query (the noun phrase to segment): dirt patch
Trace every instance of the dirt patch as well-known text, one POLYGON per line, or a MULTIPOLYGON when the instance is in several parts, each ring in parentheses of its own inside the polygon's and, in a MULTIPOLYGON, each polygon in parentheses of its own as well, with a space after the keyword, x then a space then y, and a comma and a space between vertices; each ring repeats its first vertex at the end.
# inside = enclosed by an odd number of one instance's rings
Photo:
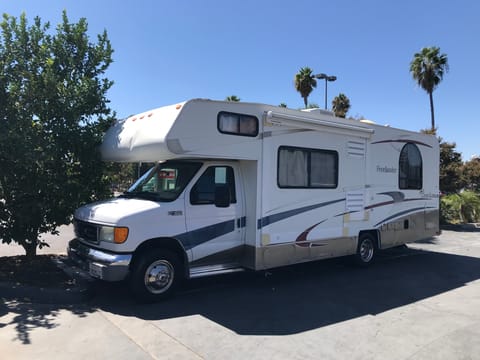
POLYGON ((0 257, 0 282, 6 282, 18 285, 24 285, 51 288, 70 288, 75 284, 75 280, 71 278, 53 262, 60 257, 56 255, 38 255, 32 259, 28 259, 23 255, 20 256, 16 256, 0 257))

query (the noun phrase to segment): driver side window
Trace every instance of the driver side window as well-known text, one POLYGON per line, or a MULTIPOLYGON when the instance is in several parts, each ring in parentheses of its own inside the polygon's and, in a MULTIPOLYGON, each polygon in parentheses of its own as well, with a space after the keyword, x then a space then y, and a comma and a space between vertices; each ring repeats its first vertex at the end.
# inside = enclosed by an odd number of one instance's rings
POLYGON ((202 174, 193 187, 190 193, 190 203, 193 205, 199 205, 214 204, 215 198, 215 187, 221 185, 227 185, 230 191, 230 197, 231 203, 236 203, 234 172, 232 167, 228 166, 211 166, 202 174))

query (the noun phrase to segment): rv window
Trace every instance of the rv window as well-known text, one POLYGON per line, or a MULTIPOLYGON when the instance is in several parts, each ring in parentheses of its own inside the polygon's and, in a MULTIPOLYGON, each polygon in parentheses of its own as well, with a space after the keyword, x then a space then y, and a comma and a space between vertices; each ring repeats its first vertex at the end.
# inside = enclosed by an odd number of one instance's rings
POLYGON ((234 174, 233 168, 228 166, 211 166, 202 174, 193 187, 190 193, 190 201, 192 205, 199 205, 214 204, 215 196, 215 188, 219 185, 227 185, 230 190, 230 203, 236 203, 236 198, 234 174))
POLYGON ((278 154, 278 166, 277 183, 280 188, 336 188, 338 184, 338 155, 336 151, 310 149, 287 147, 280 147, 278 154))
POLYGON ((421 154, 416 145, 411 143, 407 143, 402 149, 400 154, 399 163, 399 189, 422 189, 423 185, 423 178, 422 159, 421 154))
POLYGON ((218 115, 218 121, 217 125, 220 132, 226 134, 244 136, 249 136, 254 137, 258 135, 258 120, 255 116, 240 114, 224 112, 220 112, 218 115))
POLYGON ((318 187, 335 188, 337 185, 337 158, 336 153, 327 152, 311 151, 311 168, 310 185, 313 187, 318 187))

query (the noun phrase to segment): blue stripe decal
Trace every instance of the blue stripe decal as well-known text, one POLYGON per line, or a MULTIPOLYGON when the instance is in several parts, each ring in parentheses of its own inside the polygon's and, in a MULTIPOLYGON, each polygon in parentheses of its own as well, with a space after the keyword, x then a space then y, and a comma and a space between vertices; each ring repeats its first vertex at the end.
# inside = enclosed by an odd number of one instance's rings
POLYGON ((322 207, 341 202, 346 200, 343 197, 342 199, 334 200, 326 202, 313 205, 307 206, 301 208, 290 210, 276 214, 264 217, 258 220, 257 227, 259 229, 266 226, 271 224, 285 219, 302 213, 322 207))
POLYGON ((186 250, 190 250, 194 247, 231 232, 235 231, 235 220, 232 219, 219 223, 208 226, 191 231, 176 235, 174 238, 178 239, 182 244, 186 250))

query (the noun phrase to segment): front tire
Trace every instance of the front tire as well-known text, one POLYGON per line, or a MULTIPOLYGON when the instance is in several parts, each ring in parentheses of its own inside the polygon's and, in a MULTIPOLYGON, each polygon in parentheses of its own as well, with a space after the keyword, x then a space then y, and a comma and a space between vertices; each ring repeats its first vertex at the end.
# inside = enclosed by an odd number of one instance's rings
POLYGON ((139 259, 133 267, 130 279, 130 286, 133 293, 137 300, 144 302, 153 302, 165 299, 173 294, 182 277, 181 267, 179 259, 177 255, 169 250, 159 249, 154 249, 147 253, 143 253, 139 259))
POLYGON ((358 242, 356 255, 355 256, 355 263, 361 267, 365 267, 369 265, 374 261, 377 249, 376 244, 376 239, 371 233, 365 233, 360 235, 358 242))

